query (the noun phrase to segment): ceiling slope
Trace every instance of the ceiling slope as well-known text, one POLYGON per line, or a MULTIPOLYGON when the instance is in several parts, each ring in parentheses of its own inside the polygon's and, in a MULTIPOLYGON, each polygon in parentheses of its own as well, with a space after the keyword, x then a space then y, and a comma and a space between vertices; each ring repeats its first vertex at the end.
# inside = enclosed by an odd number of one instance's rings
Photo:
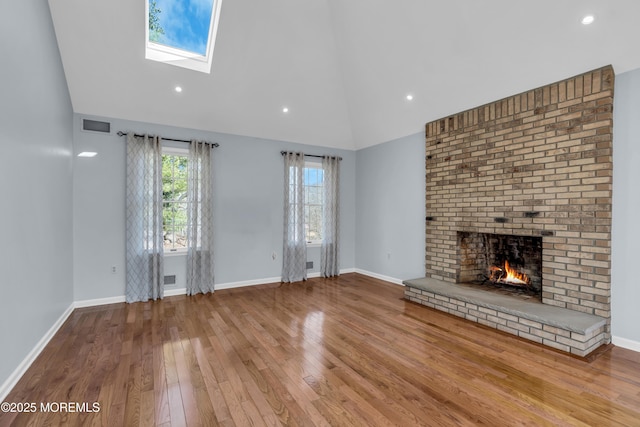
POLYGON ((96 1, 76 0, 49 0, 74 110, 80 113, 348 149, 358 149, 422 131, 425 122, 612 63, 617 74, 640 67, 638 50, 640 2, 636 0, 538 0, 534 2, 515 2, 511 0, 399 0, 394 2, 378 0, 224 0, 211 74, 204 74, 144 59, 144 2, 125 0, 96 1), (597 18, 591 26, 580 25, 580 18, 590 12, 597 18), (185 89, 178 95, 172 89, 178 84, 185 89), (408 102, 405 95, 413 93, 414 99, 408 102))
POLYGON ((640 26, 636 22, 640 14, 640 2, 635 0, 592 1, 586 0, 540 0, 527 2, 507 0, 388 1, 376 0, 330 0, 336 39, 342 41, 338 46, 354 138, 358 148, 423 131, 424 123, 508 96, 564 79, 611 63, 617 73, 640 67, 640 26), (581 18, 590 12, 597 18, 591 26, 585 26, 580 23, 581 18), (410 92, 415 97, 410 103, 403 97, 410 92))
POLYGON ((329 19, 328 5, 323 1, 274 0, 267 2, 251 0, 227 0, 223 2, 211 74, 201 73, 144 59, 144 1, 119 0, 99 1, 73 0, 49 0, 50 7, 74 109, 78 113, 103 116, 333 147, 354 148, 344 91, 329 19), (178 95, 174 90, 175 85, 180 85, 184 91, 178 95), (287 114, 282 113, 283 106, 290 108, 287 114))

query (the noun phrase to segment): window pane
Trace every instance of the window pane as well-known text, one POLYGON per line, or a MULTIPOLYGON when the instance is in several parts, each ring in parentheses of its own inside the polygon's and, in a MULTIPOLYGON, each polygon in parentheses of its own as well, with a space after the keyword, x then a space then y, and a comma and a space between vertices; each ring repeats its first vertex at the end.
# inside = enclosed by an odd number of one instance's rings
POLYGON ((322 204, 322 188, 317 186, 309 186, 311 187, 307 187, 307 193, 308 197, 307 199, 307 203, 314 204, 322 204))
POLYGON ((308 223, 307 221, 308 228, 307 239, 311 241, 321 240, 322 214, 322 206, 318 205, 308 205, 308 223))
POLYGON ((197 1, 191 0, 177 2, 162 0, 149 0, 149 41, 158 43, 178 49, 198 54, 203 56, 206 54, 209 37, 211 18, 213 11, 213 0, 201 0, 197 1))
POLYGON ((305 206, 305 236, 307 241, 318 241, 322 240, 322 224, 323 202, 323 170, 318 167, 305 167, 303 176, 304 180, 305 192, 304 200, 305 206))
POLYGON ((186 247, 187 198, 186 190, 187 186, 187 157, 178 155, 163 155, 163 167, 162 171, 163 187, 163 223, 164 245, 165 249, 173 249, 186 247))

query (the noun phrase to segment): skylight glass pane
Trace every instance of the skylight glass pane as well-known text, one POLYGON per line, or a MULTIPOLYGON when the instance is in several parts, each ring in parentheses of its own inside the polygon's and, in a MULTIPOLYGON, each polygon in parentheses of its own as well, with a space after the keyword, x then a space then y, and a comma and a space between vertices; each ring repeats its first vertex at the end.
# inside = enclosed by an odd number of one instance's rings
POLYGON ((207 45, 212 24, 212 14, 214 10, 214 0, 148 0, 149 20, 149 42, 155 43, 204 56, 207 56, 207 45))

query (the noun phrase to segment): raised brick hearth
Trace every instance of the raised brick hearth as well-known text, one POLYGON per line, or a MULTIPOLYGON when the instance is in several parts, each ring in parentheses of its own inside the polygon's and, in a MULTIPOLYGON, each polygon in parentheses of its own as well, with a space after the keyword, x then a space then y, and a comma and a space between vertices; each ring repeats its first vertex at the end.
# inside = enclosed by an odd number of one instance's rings
MULTIPOLYGON (((441 282, 454 284, 460 281, 460 255, 456 240, 459 232, 499 234, 542 237, 542 304, 600 317, 606 321, 594 344, 590 336, 588 349, 576 353, 582 354, 610 341, 610 275, 612 183, 613 69, 609 66, 426 124, 426 278, 441 282)), ((435 308, 478 321, 449 307, 446 303, 435 308)), ((406 297, 415 300, 415 288, 407 286, 406 297)), ((550 341, 545 343, 565 350, 566 344, 555 345, 550 341)), ((519 325, 528 325, 526 319, 519 325)))

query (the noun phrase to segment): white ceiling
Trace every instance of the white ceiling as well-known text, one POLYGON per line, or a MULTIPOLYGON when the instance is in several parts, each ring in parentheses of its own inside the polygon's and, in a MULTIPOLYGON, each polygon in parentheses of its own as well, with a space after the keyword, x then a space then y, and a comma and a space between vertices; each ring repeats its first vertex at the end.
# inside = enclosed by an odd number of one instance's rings
POLYGON ((144 59, 145 0, 49 0, 50 7, 74 110, 78 113, 355 150, 422 131, 426 122, 612 63, 617 74, 640 67, 640 0, 542 0, 530 1, 492 0, 223 0, 211 75, 144 59), (580 19, 589 12, 597 18, 591 26, 580 25, 580 19), (179 95, 172 89, 179 84, 184 90, 179 95), (415 96, 412 102, 404 98, 409 92, 415 96), (281 112, 285 105, 291 110, 286 115, 281 112))

